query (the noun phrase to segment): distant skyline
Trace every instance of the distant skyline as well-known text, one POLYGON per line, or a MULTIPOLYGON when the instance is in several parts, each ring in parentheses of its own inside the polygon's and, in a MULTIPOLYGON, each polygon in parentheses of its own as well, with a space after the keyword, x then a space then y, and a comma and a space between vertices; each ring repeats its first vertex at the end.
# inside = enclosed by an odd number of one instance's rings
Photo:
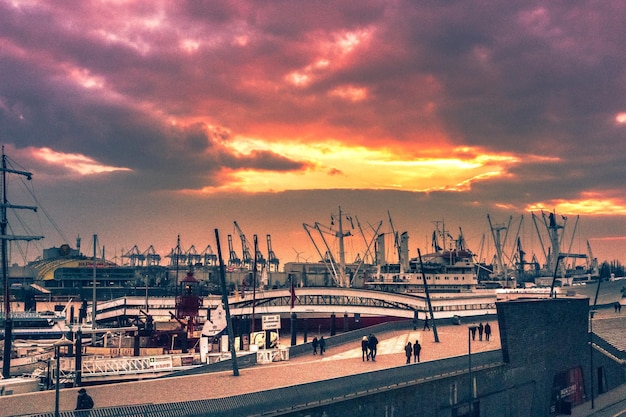
MULTIPOLYGON (((572 251, 585 252, 588 240, 597 259, 626 263, 626 62, 625 3, 616 1, 544 2, 309 1, 48 2, 33 0, 0 0, 0 139, 10 160, 34 174, 32 191, 42 208, 35 219, 24 217, 23 226, 47 239, 11 251, 13 263, 40 257, 42 248, 70 244, 80 235, 86 255, 94 233, 111 259, 136 246, 144 252, 152 244, 161 256, 167 255, 180 234, 182 249, 216 247, 214 229, 220 229, 223 256, 228 259, 227 234, 233 235, 235 248, 240 254, 240 241, 232 221, 238 222, 250 244, 255 233, 265 255, 267 234, 280 261, 320 260, 302 225, 317 221, 328 226, 339 208, 360 221, 367 235, 382 220, 381 232, 390 233, 388 211, 398 232, 409 231, 411 257, 428 250, 435 221, 444 221, 453 237, 462 229, 470 249, 488 259, 494 252, 486 215, 498 223, 524 215, 521 231, 529 251, 542 258, 530 212, 553 211, 568 218, 568 227, 581 215, 572 251)), ((355 229, 348 256, 362 255, 363 240, 355 229)), ((28 204, 15 190, 20 184, 8 183, 12 204, 28 204)), ((18 232, 20 221, 9 219, 18 232)))

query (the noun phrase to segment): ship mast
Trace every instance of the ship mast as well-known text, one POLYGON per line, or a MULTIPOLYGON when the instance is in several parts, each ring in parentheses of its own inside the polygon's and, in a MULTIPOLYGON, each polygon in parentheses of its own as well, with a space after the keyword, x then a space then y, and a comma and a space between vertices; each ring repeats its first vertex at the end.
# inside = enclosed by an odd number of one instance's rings
POLYGON ((12 322, 10 314, 10 289, 8 271, 7 245, 9 241, 18 240, 28 241, 41 239, 44 236, 23 236, 7 235, 7 228, 8 224, 7 215, 7 209, 24 209, 36 211, 38 207, 28 206, 12 205, 8 203, 6 188, 6 174, 8 173, 25 176, 27 180, 31 180, 32 176, 31 172, 20 171, 7 168, 6 156, 4 152, 4 146, 2 146, 2 196, 0 230, 2 265, 2 274, 4 285, 4 338, 3 367, 2 376, 6 379, 10 378, 10 367, 12 348, 12 322))

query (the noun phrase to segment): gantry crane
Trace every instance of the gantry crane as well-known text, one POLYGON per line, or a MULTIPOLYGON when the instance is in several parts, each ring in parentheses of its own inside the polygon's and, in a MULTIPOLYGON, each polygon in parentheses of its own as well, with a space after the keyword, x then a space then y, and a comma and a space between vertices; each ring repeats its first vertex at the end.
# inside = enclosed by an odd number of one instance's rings
POLYGON ((235 251, 233 246, 232 235, 229 234, 227 237, 228 238, 229 256, 229 261, 228 263, 229 267, 240 267, 241 265, 241 260, 237 255, 235 251))
POLYGON ((187 259, 188 265, 193 266, 195 266, 201 262, 202 257, 197 251, 195 247, 195 245, 192 245, 186 253, 187 253, 187 259))
POLYGON ((145 257, 146 261, 146 266, 158 266, 162 257, 158 254, 157 254, 153 246, 154 245, 150 245, 146 251, 142 254, 145 257))
POLYGON ((130 263, 130 266, 143 266, 145 259, 145 255, 141 253, 137 245, 134 245, 128 252, 122 255, 122 258, 128 258, 130 263))
POLYGON ((255 254, 256 266, 257 270, 263 270, 265 267, 267 262, 258 246, 258 239, 256 234, 253 236, 254 240, 255 250, 255 254))
POLYGON ((272 248, 271 239, 270 233, 265 236, 267 237, 268 257, 269 269, 274 271, 278 271, 279 264, 279 260, 276 256, 272 248))
POLYGON ((201 254, 203 261, 205 266, 211 266, 216 265, 217 261, 217 256, 213 251, 210 245, 209 244, 201 254))
POLYGON ((245 235, 238 225, 236 221, 234 221, 234 225, 240 237, 242 246, 242 258, 241 262, 250 270, 253 260, 249 246, 246 239, 245 235))
POLYGON ((180 236, 177 237, 177 244, 176 248, 172 248, 170 254, 165 257, 170 258, 170 266, 176 266, 177 268, 181 265, 185 265, 187 258, 186 254, 182 253, 180 245, 180 236))

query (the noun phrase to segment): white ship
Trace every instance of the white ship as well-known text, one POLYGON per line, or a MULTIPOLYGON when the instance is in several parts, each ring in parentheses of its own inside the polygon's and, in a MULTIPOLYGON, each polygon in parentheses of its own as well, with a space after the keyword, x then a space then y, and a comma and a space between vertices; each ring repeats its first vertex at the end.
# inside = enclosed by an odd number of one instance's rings
MULTIPOLYGON (((364 286, 367 288, 399 292, 424 292, 427 286, 429 292, 473 292, 478 284, 477 271, 473 253, 467 248, 461 230, 457 239, 452 238, 441 221, 442 229, 438 229, 440 222, 436 222, 436 229, 433 233, 432 242, 433 252, 422 256, 418 250, 418 257, 408 258, 408 233, 403 233, 397 241, 397 246, 399 257, 399 263, 386 263, 380 262, 374 275, 364 282, 364 286)), ((377 253, 384 250, 384 242, 381 237, 378 242, 377 253)), ((382 251, 378 258, 383 259, 382 251)))

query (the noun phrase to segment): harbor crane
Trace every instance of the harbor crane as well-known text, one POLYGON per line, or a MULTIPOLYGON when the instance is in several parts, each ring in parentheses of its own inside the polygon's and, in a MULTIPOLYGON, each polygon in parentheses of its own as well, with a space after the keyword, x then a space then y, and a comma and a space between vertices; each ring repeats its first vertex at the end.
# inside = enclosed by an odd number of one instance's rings
POLYGON ((158 266, 161 260, 161 255, 157 254, 155 249, 154 249, 153 245, 150 245, 146 251, 142 254, 145 257, 146 261, 146 266, 158 266))
POLYGON ((201 254, 203 261, 204 265, 207 266, 212 266, 217 264, 217 256, 213 251, 210 245, 208 245, 201 254))
POLYGON ((261 251, 258 247, 258 239, 256 234, 254 235, 255 249, 255 254, 256 268, 259 269, 263 270, 265 268, 267 261, 264 257, 261 251))
POLYGON ((146 257, 139 249, 137 245, 134 245, 128 252, 122 255, 122 258, 126 258, 129 259, 130 266, 143 266, 145 261, 146 257))
POLYGON ((192 245, 186 253, 187 253, 187 257, 188 265, 193 266, 200 264, 202 257, 197 251, 195 247, 195 245, 192 245))
POLYGON ((272 248, 271 239, 270 233, 265 236, 267 237, 268 257, 269 269, 274 271, 278 271, 279 264, 279 260, 276 256, 272 248))
MULTIPOLYGON (((346 266, 344 244, 344 238, 352 235, 351 231, 343 229, 343 218, 349 221, 354 230, 354 225, 352 217, 344 214, 339 206, 339 215, 331 214, 331 227, 323 225, 316 221, 313 226, 304 223, 303 226, 322 261, 338 287, 351 287, 351 276, 355 276, 363 264, 362 259, 355 271, 348 271, 346 266), (323 234, 331 235, 339 241, 339 262, 337 262, 327 241, 323 234), (324 254, 311 234, 310 229, 315 229, 318 233, 325 249, 324 254), (336 220, 338 224, 338 230, 333 229, 336 220)), ((368 248, 372 245, 377 233, 375 231, 375 235, 368 248)))
POLYGON ((234 225, 240 237, 241 242, 242 246, 242 258, 241 262, 250 270, 253 262, 254 261, 251 254, 250 248, 247 242, 245 235, 235 220, 234 225))
POLYGON ((166 257, 170 258, 170 266, 176 266, 177 270, 181 264, 184 265, 187 260, 187 255, 181 251, 180 242, 180 235, 177 238, 177 243, 176 247, 171 249, 170 253, 166 257))
POLYGON ((228 263, 229 267, 240 267, 241 265, 241 260, 237 255, 234 249, 233 244, 232 235, 229 234, 227 237, 228 238, 229 256, 229 261, 228 263))

